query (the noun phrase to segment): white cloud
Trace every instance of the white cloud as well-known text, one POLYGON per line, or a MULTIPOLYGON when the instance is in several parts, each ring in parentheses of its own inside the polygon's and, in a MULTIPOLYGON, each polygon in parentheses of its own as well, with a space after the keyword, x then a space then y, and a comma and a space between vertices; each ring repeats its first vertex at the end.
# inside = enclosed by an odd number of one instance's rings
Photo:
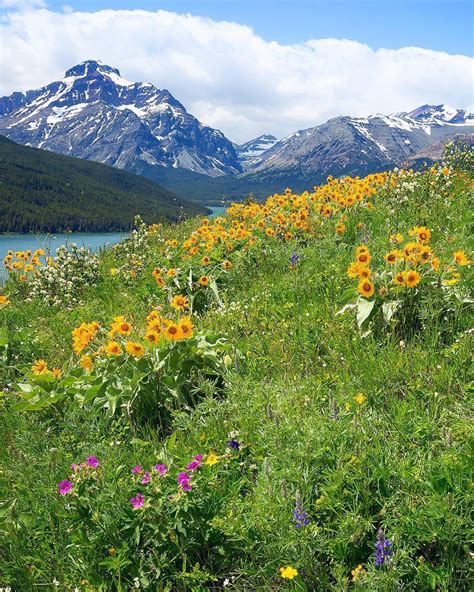
POLYGON ((61 13, 31 8, 25 11, 9 12, 0 17, 0 33, 2 37, 0 95, 39 87, 62 77, 66 69, 85 59, 97 59, 119 68, 124 77, 130 80, 153 82, 158 88, 166 88, 203 122, 220 129, 233 140, 244 141, 262 133, 272 133, 280 137, 302 128, 318 124, 332 117, 345 114, 361 116, 376 112, 389 112, 412 109, 424 103, 446 103, 456 107, 472 109, 473 58, 413 47, 395 50, 383 49, 376 50, 355 41, 336 39, 313 39, 295 46, 264 41, 247 26, 170 12, 104 10, 90 13, 65 11, 61 13))
POLYGON ((47 6, 45 0, 0 0, 0 8, 11 8, 17 10, 25 10, 35 8, 43 8, 47 6))

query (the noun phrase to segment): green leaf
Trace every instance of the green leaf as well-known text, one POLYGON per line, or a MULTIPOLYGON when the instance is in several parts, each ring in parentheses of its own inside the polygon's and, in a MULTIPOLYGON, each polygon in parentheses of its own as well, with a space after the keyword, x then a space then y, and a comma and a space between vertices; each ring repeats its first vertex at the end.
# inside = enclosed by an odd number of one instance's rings
POLYGON ((9 340, 8 339, 8 333, 6 328, 0 328, 0 346, 4 346, 8 345, 9 340))
POLYGON ((215 298, 221 308, 223 304, 220 298, 218 288, 216 282, 214 278, 210 278, 209 285, 211 289, 214 294, 215 298))
POLYGON ((382 306, 383 317, 388 324, 391 320, 396 311, 399 307, 400 303, 400 301, 396 300, 397 301, 393 301, 385 302, 382 306))
POLYGON ((166 447, 168 450, 172 450, 175 446, 176 445, 177 431, 174 431, 171 436, 167 439, 166 443, 166 447))
POLYGON ((367 321, 371 314, 373 310, 376 300, 369 301, 363 298, 359 297, 357 301, 357 319, 358 327, 362 328, 363 323, 367 321))

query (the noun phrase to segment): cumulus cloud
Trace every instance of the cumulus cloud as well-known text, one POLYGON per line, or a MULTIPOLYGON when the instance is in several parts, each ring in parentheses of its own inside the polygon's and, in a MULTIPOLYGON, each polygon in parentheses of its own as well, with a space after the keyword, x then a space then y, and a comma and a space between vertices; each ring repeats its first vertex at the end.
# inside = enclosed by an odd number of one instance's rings
POLYGON ((165 11, 123 10, 103 10, 95 12, 74 12, 69 9, 61 13, 43 9, 30 9, 6 12, 0 19, 2 46, 1 56, 0 95, 36 88, 62 77, 66 69, 85 59, 98 59, 118 68, 128 80, 153 82, 158 88, 167 88, 200 120, 223 131, 229 138, 240 142, 265 132, 282 137, 296 130, 322 123, 331 117, 347 114, 361 116, 376 112, 389 112, 412 109, 424 103, 446 103, 459 108, 472 109, 473 58, 413 47, 374 50, 363 43, 342 39, 313 39, 293 45, 265 41, 245 25, 165 11))

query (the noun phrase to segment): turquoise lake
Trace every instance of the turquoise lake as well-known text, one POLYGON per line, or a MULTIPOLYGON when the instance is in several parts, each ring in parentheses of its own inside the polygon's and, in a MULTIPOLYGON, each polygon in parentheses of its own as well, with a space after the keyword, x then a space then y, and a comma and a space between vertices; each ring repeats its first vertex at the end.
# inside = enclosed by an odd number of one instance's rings
MULTIPOLYGON (((0 278, 5 279, 5 274, 3 263, 3 257, 7 254, 8 250, 17 251, 29 250, 33 251, 42 247, 45 251, 54 255, 57 248, 64 244, 73 242, 80 246, 84 246, 95 252, 104 246, 116 244, 122 240, 128 233, 69 233, 47 234, 15 234, 0 234, 0 278)), ((224 213, 227 207, 215 206, 208 206, 212 211, 211 218, 224 213)))

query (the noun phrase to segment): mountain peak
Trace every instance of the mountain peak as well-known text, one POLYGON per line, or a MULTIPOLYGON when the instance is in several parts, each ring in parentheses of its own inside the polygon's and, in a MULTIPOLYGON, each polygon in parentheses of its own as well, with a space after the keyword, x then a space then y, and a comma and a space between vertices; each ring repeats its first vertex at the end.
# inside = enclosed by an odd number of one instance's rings
POLYGON ((0 128, 10 139, 37 147, 101 162, 130 170, 139 165, 183 168, 211 176, 242 172, 234 147, 222 133, 206 126, 186 111, 183 105, 167 90, 159 90, 152 83, 130 82, 122 77, 119 70, 100 61, 91 59, 82 62, 68 69, 65 77, 39 89, 0 98, 0 128))
POLYGON ((122 77, 119 70, 101 62, 100 60, 86 60, 74 66, 66 71, 65 77, 78 77, 91 76, 97 73, 104 75, 114 74, 120 78, 122 77))
POLYGON ((429 121, 436 119, 446 122, 452 121, 459 116, 460 111, 445 104, 433 105, 425 104, 415 109, 407 114, 411 118, 423 121, 429 121))

